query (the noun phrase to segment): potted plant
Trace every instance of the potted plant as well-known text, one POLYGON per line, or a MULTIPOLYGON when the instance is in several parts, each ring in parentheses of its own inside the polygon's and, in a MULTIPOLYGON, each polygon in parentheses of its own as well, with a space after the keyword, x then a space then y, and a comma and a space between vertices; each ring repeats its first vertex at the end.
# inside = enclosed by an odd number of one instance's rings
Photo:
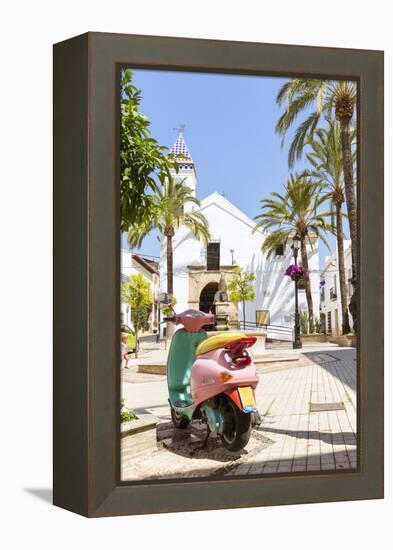
POLYGON ((285 275, 289 276, 293 281, 298 281, 302 278, 307 276, 309 274, 308 273, 307 269, 297 264, 292 264, 290 265, 289 265, 285 272, 285 275))

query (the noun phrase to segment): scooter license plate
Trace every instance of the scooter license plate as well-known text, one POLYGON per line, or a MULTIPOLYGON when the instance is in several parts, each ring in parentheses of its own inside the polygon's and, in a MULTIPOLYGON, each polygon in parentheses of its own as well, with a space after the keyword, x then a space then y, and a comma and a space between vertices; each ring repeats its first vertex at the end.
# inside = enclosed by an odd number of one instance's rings
POLYGON ((256 410, 256 404, 253 391, 251 387, 240 387, 238 389, 242 405, 244 410, 256 410))

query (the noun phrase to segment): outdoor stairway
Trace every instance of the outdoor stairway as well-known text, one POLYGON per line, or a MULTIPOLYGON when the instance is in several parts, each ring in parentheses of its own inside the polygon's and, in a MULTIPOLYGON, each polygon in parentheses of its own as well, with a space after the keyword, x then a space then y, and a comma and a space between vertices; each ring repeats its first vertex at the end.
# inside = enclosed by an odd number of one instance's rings
MULTIPOLYGON (((339 348, 340 346, 338 344, 330 342, 309 342, 307 343, 303 343, 303 347, 302 349, 306 350, 311 348, 326 349, 339 348)), ((274 342, 266 342, 265 346, 266 350, 287 350, 292 349, 292 342, 276 341, 274 342)))

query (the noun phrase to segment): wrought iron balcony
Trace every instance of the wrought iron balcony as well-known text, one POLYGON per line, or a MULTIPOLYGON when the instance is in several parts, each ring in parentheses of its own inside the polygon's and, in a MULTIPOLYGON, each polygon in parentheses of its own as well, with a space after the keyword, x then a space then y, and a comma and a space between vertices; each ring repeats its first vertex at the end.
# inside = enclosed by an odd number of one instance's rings
POLYGON ((330 300, 335 300, 337 299, 337 295, 336 291, 332 288, 330 290, 330 300))

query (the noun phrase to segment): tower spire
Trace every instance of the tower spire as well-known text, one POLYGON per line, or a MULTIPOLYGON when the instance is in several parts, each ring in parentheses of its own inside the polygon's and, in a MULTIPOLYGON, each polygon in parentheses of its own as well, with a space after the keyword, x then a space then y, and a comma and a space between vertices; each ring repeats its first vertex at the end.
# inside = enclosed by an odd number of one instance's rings
MULTIPOLYGON (((175 180, 181 182, 186 186, 190 188, 194 196, 196 195, 196 185, 197 185, 195 165, 184 139, 183 134, 185 126, 183 123, 179 128, 174 128, 179 132, 176 140, 171 150, 177 164, 178 170, 172 169, 172 174, 175 180)), ((187 210, 192 208, 191 204, 187 204, 187 210)))
POLYGON ((184 139, 183 134, 185 127, 184 123, 178 128, 175 129, 179 131, 177 139, 172 148, 171 152, 174 156, 178 164, 180 169, 193 169, 194 165, 193 161, 187 146, 184 139))

